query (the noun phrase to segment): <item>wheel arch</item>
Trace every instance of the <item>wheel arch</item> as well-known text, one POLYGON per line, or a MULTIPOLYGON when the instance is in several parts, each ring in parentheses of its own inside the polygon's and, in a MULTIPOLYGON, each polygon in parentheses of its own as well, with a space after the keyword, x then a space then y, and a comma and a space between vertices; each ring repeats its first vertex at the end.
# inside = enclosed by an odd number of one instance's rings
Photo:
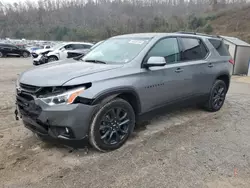
POLYGON ((216 80, 220 80, 224 81, 227 87, 227 91, 229 89, 230 83, 230 75, 226 73, 223 73, 219 75, 216 77, 216 80))
POLYGON ((126 88, 116 88, 105 91, 98 95, 97 96, 94 100, 92 104, 94 105, 102 103, 106 103, 112 100, 113 99, 118 97, 123 99, 127 101, 132 106, 134 110, 136 115, 140 114, 141 110, 141 105, 139 96, 136 91, 132 88, 128 88, 130 87, 126 88))
POLYGON ((52 54, 48 56, 48 58, 52 57, 56 57, 59 61, 59 57, 55 54, 52 54))

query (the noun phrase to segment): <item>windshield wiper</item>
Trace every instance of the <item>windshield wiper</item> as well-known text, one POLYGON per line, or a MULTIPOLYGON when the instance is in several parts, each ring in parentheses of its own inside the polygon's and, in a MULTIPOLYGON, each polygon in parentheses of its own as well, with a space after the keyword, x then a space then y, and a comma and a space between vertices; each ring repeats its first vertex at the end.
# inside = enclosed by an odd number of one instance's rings
POLYGON ((108 64, 106 62, 98 60, 93 60, 89 59, 87 60, 83 60, 86 62, 90 62, 104 64, 108 64))

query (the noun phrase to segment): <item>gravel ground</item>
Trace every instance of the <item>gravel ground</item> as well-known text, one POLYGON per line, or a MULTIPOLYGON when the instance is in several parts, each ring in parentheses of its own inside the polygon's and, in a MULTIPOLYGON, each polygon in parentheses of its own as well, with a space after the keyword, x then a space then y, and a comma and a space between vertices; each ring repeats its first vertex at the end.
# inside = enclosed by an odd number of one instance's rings
POLYGON ((176 187, 213 188, 250 187, 250 114, 250 79, 237 77, 233 78, 228 96, 223 109, 216 113, 208 113, 196 108, 186 108, 163 113, 154 117, 146 124, 142 124, 125 146, 116 151, 108 153, 99 153, 91 149, 73 150, 69 148, 41 142, 29 131, 25 129, 20 121, 15 121, 13 113, 14 109, 14 98, 15 80, 18 73, 32 66, 31 59, 8 58, 0 60, 0 187, 22 188, 53 187, 59 188, 78 187, 121 187, 125 188, 140 187, 154 188, 159 187, 176 187))

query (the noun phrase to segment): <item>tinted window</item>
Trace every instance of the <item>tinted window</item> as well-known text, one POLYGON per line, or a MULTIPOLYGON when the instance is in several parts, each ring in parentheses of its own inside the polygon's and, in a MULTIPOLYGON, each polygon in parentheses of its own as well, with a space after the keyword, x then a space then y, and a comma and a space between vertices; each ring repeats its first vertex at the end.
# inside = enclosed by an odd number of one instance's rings
POLYGON ((89 49, 93 46, 91 45, 89 45, 85 44, 83 45, 84 47, 84 49, 89 49))
POLYGON ((83 44, 73 44, 72 47, 73 45, 73 49, 87 49, 91 48, 91 45, 83 44))
POLYGON ((63 47, 67 50, 72 50, 73 49, 73 45, 71 44, 70 44, 63 47))
POLYGON ((161 40, 158 42, 156 44, 149 52, 147 56, 146 60, 150 57, 154 56, 158 56, 163 57, 165 58, 167 63, 174 63, 179 61, 180 59, 180 54, 178 44, 178 42, 176 38, 168 38, 161 40))
POLYGON ((222 40, 210 39, 209 40, 209 41, 214 47, 221 56, 230 56, 229 51, 228 53, 229 46, 229 44, 227 49, 227 47, 222 40))
POLYGON ((84 49, 84 46, 81 44, 73 44, 72 47, 73 45, 73 49, 84 49))
POLYGON ((19 47, 12 45, 6 45, 6 47, 14 49, 17 49, 19 47))
POLYGON ((184 61, 199 60, 205 58, 208 52, 205 46, 202 42, 201 40, 192 38, 182 38, 182 48, 181 60, 184 61))

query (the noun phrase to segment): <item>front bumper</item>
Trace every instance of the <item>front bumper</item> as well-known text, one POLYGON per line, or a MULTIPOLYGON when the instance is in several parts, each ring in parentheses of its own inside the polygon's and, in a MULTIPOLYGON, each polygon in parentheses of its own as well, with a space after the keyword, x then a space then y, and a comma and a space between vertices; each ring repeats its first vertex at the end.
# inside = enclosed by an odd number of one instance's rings
POLYGON ((39 100, 31 100, 29 101, 24 98, 17 95, 17 105, 16 116, 22 118, 25 127, 29 129, 33 132, 37 134, 42 136, 46 136, 50 137, 54 139, 69 140, 75 140, 73 141, 81 140, 85 140, 88 136, 89 128, 91 121, 91 119, 95 111, 96 106, 87 105, 83 104, 59 105, 55 106, 49 106, 41 101, 39 100))
POLYGON ((33 65, 39 65, 43 64, 48 63, 48 57, 44 55, 42 57, 41 55, 39 56, 38 57, 33 59, 33 65))

